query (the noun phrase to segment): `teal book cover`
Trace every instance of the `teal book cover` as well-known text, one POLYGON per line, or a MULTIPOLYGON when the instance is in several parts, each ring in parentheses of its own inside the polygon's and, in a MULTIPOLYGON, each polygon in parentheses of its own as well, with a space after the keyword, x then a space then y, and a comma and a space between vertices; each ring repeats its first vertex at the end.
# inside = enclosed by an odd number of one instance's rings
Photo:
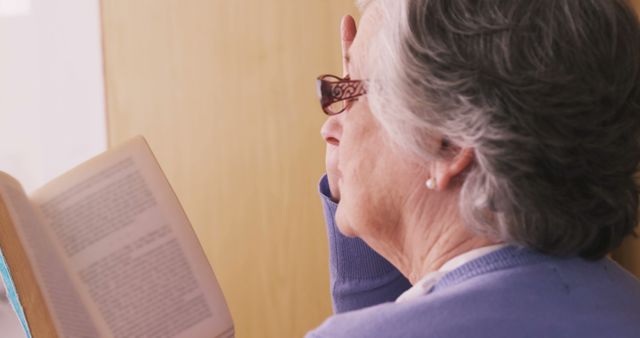
MULTIPOLYGON (((31 338, 31 336, 23 309, 19 300, 19 297, 11 276, 10 271, 1 250, 0 251, 0 275, 2 282, 0 285, 1 288, 4 283, 4 288, 6 291, 6 297, 13 311, 16 315, 25 333, 19 337, 26 337, 31 338)), ((4 328, 0 327, 0 331, 5 332, 4 328)), ((7 322, 7 326, 8 324, 11 322, 7 322)))

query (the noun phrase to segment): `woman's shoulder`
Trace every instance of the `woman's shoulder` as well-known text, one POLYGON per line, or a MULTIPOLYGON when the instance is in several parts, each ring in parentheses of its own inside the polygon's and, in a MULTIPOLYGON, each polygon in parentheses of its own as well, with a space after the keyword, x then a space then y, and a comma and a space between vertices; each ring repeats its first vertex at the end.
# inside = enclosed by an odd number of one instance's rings
POLYGON ((464 313, 468 308, 475 313, 472 317, 483 319, 483 315, 494 316, 498 314, 540 324, 559 322, 559 318, 580 321, 591 317, 595 323, 601 322, 607 317, 627 318, 631 313, 635 320, 634 327, 640 331, 640 281, 614 261, 608 258, 592 261, 576 257, 553 257, 525 249, 509 247, 466 264, 446 275, 437 283, 430 295, 423 300, 427 304, 432 304, 438 307, 446 307, 457 313, 464 313))
POLYGON ((524 248, 513 246, 506 247, 485 255, 466 263, 445 275, 434 287, 434 291, 463 292, 470 288, 479 288, 488 291, 497 291, 504 292, 505 290, 539 292, 548 292, 553 290, 562 291, 568 294, 588 288, 597 288, 602 289, 608 287, 612 290, 624 290, 631 293, 640 292, 640 281, 618 264, 607 257, 592 261, 577 257, 555 257, 524 248))
POLYGON ((559 336, 601 337, 604 329, 618 337, 635 337, 640 329, 640 284, 637 279, 611 260, 587 261, 577 258, 558 258, 506 249, 508 260, 472 261, 446 275, 431 293, 408 302, 383 304, 333 316, 307 337, 471 337, 509 337, 526 335, 552 337, 559 336))

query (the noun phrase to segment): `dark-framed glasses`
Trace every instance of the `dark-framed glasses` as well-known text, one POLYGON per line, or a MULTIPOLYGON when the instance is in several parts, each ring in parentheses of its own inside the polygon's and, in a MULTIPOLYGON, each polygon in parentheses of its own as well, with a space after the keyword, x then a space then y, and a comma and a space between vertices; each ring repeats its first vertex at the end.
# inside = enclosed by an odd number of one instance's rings
POLYGON ((334 75, 326 74, 327 75, 322 75, 317 78, 317 91, 323 111, 328 115, 336 115, 341 113, 349 107, 353 100, 367 93, 366 80, 352 80, 347 75, 344 79, 334 75))

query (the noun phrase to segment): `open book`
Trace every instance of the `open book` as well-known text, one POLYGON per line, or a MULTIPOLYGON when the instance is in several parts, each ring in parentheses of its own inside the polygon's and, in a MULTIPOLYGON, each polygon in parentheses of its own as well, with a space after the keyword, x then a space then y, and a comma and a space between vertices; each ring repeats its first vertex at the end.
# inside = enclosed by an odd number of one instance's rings
POLYGON ((234 337, 233 323, 223 296, 212 270, 183 210, 144 139, 137 137, 125 144, 96 157, 52 181, 29 196, 25 194, 19 183, 9 175, 0 172, 0 248, 8 266, 32 337, 191 337, 234 337))

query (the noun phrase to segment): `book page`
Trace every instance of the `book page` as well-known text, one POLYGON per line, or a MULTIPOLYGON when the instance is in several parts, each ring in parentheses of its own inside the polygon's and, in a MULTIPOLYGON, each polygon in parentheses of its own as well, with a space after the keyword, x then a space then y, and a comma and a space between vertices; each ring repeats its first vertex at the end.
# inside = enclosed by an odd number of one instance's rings
MULTIPOLYGON (((97 337, 97 331, 67 272, 65 264, 52 242, 42 220, 27 198, 19 183, 5 173, 0 173, 0 193, 3 203, 10 215, 21 244, 22 244, 33 267, 33 271, 47 304, 60 337, 97 337)), ((29 302, 39 290, 29 289, 30 294, 19 294, 21 302, 29 302)), ((36 321, 45 319, 45 314, 39 315, 37 311, 47 311, 47 309, 33 309, 35 318, 28 318, 36 321)), ((46 324, 38 322, 29 322, 32 331, 39 332, 34 326, 46 324)), ((5 246, 5 250, 12 249, 5 246)), ((48 336, 55 336, 54 332, 48 336)), ((33 304, 23 304, 28 306, 33 304)))
POLYGON ((83 296, 91 305, 90 310, 98 320, 98 327, 108 331, 108 336, 119 337, 230 337, 234 334, 232 321, 222 294, 204 253, 179 203, 144 140, 136 138, 123 146, 108 152, 82 165, 34 193, 31 198, 39 208, 74 272, 74 277, 83 296))

